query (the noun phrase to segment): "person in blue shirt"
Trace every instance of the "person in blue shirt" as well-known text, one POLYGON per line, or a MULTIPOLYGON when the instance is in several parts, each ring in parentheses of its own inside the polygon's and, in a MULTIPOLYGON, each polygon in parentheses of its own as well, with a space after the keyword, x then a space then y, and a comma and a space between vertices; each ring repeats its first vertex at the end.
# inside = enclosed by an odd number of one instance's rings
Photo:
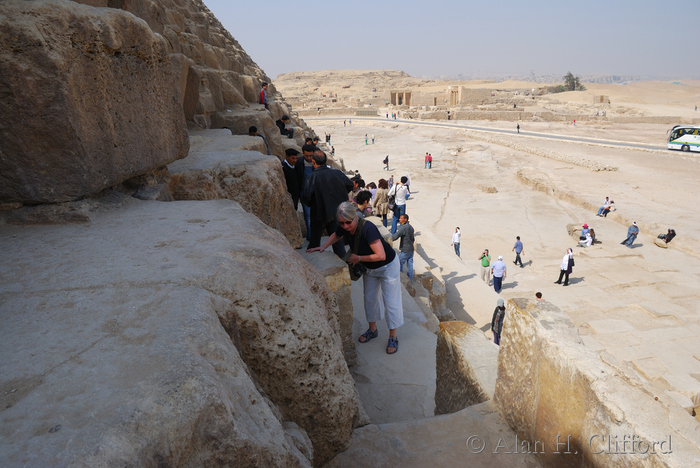
POLYGON ((516 236, 516 242, 512 250, 513 251, 515 251, 516 255, 515 261, 513 262, 516 266, 519 262, 521 268, 523 268, 523 264, 521 258, 521 254, 523 254, 524 250, 523 245, 521 241, 519 236, 516 236))

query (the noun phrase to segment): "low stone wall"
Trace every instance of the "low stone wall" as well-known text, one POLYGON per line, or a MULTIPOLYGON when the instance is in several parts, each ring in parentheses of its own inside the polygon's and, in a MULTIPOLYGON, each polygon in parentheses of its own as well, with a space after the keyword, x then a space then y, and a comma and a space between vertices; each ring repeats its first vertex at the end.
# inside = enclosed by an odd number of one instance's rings
POLYGON ((330 116, 334 115, 343 116, 354 116, 359 111, 378 110, 377 108, 353 107, 327 107, 329 108, 311 109, 295 109, 295 111, 300 117, 307 116, 330 116))
POLYGON ((700 456, 700 424, 664 393, 657 393, 647 387, 632 373, 609 356, 602 357, 582 344, 575 327, 563 313, 551 303, 512 298, 508 303, 498 359, 498 374, 494 399, 502 415, 522 440, 520 446, 536 452, 545 466, 650 467, 675 467, 696 466, 700 456))
POLYGON ((484 402, 493 398, 495 385, 498 355, 498 346, 487 340, 483 332, 472 325, 459 321, 441 322, 437 340, 436 361, 436 368, 435 415, 453 413, 473 405, 484 402))

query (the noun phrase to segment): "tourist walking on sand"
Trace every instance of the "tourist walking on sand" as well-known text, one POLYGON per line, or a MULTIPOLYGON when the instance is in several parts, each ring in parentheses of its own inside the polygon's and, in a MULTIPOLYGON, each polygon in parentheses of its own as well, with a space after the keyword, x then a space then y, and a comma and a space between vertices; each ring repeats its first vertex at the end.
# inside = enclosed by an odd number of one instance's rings
POLYGON ((375 142, 375 136, 373 135, 371 136, 372 144, 376 143, 375 142))
POLYGON ((330 246, 344 238, 347 244, 353 249, 359 235, 357 252, 347 252, 346 261, 353 266, 360 264, 366 268, 362 275, 364 290, 364 305, 366 318, 369 324, 368 330, 360 336, 359 343, 365 343, 378 336, 377 321, 382 319, 386 312, 386 322, 389 329, 389 338, 386 350, 387 354, 395 354, 398 350, 398 341, 395 330, 404 323, 402 303, 399 260, 392 247, 387 244, 374 224, 358 217, 354 205, 349 202, 342 202, 337 210, 337 228, 322 246, 308 250, 308 252, 322 252, 330 246))
POLYGON ((388 224, 388 220, 387 216, 388 212, 388 195, 389 189, 388 182, 384 179, 380 179, 378 182, 378 187, 376 191, 374 200, 373 205, 374 210, 373 210, 376 215, 382 218, 382 225, 386 228, 388 224))
POLYGON ((368 137, 366 133, 364 137, 365 143, 365 145, 368 145, 368 137))
POLYGON ((569 277, 573 270, 574 263, 573 256, 573 249, 569 248, 563 258, 560 267, 560 274, 558 279, 554 284, 562 284, 562 278, 564 278, 564 286, 569 286, 569 277))
POLYGON ((517 128, 517 132, 519 135, 520 131, 520 125, 518 124, 516 128, 517 128))
POLYGON ((424 169, 427 169, 428 167, 429 158, 429 154, 430 153, 426 152, 425 157, 424 169))
POLYGON ((499 256, 497 261, 492 265, 491 270, 491 274, 493 275, 494 289, 496 293, 500 294, 502 287, 503 280, 507 277, 507 269, 502 256, 499 256))
POLYGON ((520 236, 516 236, 516 241, 512 250, 516 253, 516 257, 514 262, 513 262, 516 266, 519 262, 520 263, 520 267, 523 268, 523 264, 521 258, 521 254, 524 255, 524 250, 523 245, 520 239, 520 236))
POLYGON ((406 199, 409 192, 406 186, 407 178, 403 175, 400 182, 394 185, 389 192, 389 197, 394 196, 395 198, 395 206, 393 213, 391 233, 392 235, 396 233, 400 215, 406 213, 406 199))
POLYGON ((454 232, 452 236, 452 241, 451 246, 453 246, 455 251, 456 255, 461 258, 460 252, 461 232, 460 228, 456 227, 454 232))
POLYGON ((395 176, 391 175, 388 181, 389 188, 391 189, 393 187, 394 183, 394 177, 395 176))
POLYGON ((633 243, 636 239, 638 235, 639 231, 638 227, 636 222, 632 222, 634 223, 628 228, 627 237, 624 241, 621 242, 622 245, 626 245, 630 249, 633 243))
POLYGON ((497 301, 497 305, 494 311, 491 324, 491 329, 493 333, 494 337, 494 342, 496 345, 500 345, 500 338, 502 331, 505 313, 504 299, 500 298, 497 301))
POLYGON ((487 283, 487 285, 490 285, 490 281, 491 265, 490 266, 491 259, 488 249, 485 249, 479 259, 481 263, 481 279, 487 283))
POLYGON ((403 272, 403 266, 406 262, 407 270, 407 276, 412 284, 413 270, 413 262, 415 237, 414 228, 409 223, 409 216, 406 214, 402 214, 399 219, 400 224, 397 229, 396 233, 391 236, 394 241, 400 238, 399 253, 399 258, 400 272, 403 272))
POLYGON ((433 158, 431 154, 428 155, 429 159, 428 161, 429 165, 428 163, 428 168, 430 169, 432 168, 432 164, 433 158))
MULTIPOLYGON (((389 155, 387 155, 383 161, 383 163, 385 166, 383 169, 388 171, 389 169, 389 155)), ((392 186, 393 184, 393 175, 392 177, 392 186)))

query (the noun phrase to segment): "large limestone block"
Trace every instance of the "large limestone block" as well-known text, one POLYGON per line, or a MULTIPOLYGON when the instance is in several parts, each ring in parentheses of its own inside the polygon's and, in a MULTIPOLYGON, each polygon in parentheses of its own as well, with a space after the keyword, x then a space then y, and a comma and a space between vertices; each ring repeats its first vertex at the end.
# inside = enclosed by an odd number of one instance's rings
POLYGON ((585 347, 577 336, 576 328, 562 312, 550 303, 525 299, 513 299, 508 301, 498 360, 498 375, 494 400, 504 418, 523 440, 540 443, 539 459, 547 466, 593 466, 608 467, 631 466, 695 466, 700 458, 700 425, 672 398, 643 383, 636 375, 620 365, 610 356, 601 355, 585 347))
POLYGON ((409 468, 440 467, 517 468, 534 468, 540 466, 534 454, 521 452, 516 434, 502 420, 492 402, 486 402, 452 414, 401 422, 368 425, 356 430, 353 434, 351 446, 348 450, 337 455, 327 466, 334 468, 355 468, 367 460, 367 466, 380 467, 402 467, 409 468))
POLYGON ((37 1, 8 0, 0 3, 0 141, 0 202, 46 203, 68 201, 89 195, 186 156, 188 149, 188 141, 176 78, 163 38, 153 33, 144 22, 127 13, 112 9, 98 9, 72 2, 55 0, 37 1))
MULTIPOLYGON (((249 126, 256 126, 259 134, 263 135, 266 139, 270 148, 270 153, 284 159, 284 151, 286 147, 283 143, 283 138, 280 133, 279 129, 276 125, 269 112, 265 111, 264 107, 258 105, 258 108, 235 108, 213 113, 209 115, 211 128, 229 128, 233 134, 243 135, 247 135, 249 126)), ((290 141, 295 141, 285 138, 290 141)))
MULTIPOLYGON (((200 200, 229 199, 237 201, 247 211, 254 214, 266 224, 282 232, 293 247, 299 247, 303 241, 297 215, 292 204, 292 199, 287 191, 281 164, 276 157, 264 155, 257 151, 238 150, 239 141, 225 130, 193 132, 192 146, 189 157, 167 166, 171 175, 170 184, 170 191, 174 200, 200 200)), ((261 145, 261 139, 245 137, 254 145, 261 145)))
POLYGON ((0 247, 4 254, 0 285, 0 387, 16 400, 4 403, 0 415, 0 456, 18 465, 144 465, 193 466, 302 465, 307 463, 299 453, 309 453, 302 432, 280 429, 280 419, 292 421, 309 434, 316 465, 346 446, 361 410, 344 357, 332 305, 334 299, 323 278, 289 247, 284 237, 229 200, 167 203, 129 199, 120 208, 95 213, 89 225, 0 227, 0 247))
POLYGON ((345 359, 350 367, 357 363, 357 353, 353 333, 353 307, 351 295, 351 281, 347 265, 330 250, 320 254, 301 252, 302 256, 323 276, 330 290, 334 295, 337 306, 337 316, 340 329, 340 335, 343 345, 345 359))
POLYGON ((441 322, 437 340, 436 363, 437 376, 436 382, 435 405, 435 415, 457 412, 467 407, 489 400, 493 397, 497 373, 498 351, 498 346, 486 340, 483 332, 472 325, 458 321, 441 322))

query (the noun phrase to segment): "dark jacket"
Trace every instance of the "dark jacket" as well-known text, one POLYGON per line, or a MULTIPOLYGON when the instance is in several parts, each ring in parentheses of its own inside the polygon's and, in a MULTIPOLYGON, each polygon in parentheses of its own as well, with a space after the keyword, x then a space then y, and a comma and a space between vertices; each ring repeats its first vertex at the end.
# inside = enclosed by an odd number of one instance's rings
POLYGON ((495 333, 500 335, 502 331, 505 314, 505 307, 496 307, 492 319, 491 330, 495 333))
POLYGON ((326 224, 336 219, 336 211, 338 206, 343 202, 348 201, 348 194, 353 188, 353 183, 344 173, 339 170, 329 168, 324 165, 316 168, 305 180, 301 199, 303 203, 311 208, 311 219, 326 224))
POLYGON ((395 240, 401 238, 399 249, 400 252, 406 253, 410 253, 414 252, 414 244, 415 238, 414 229, 407 221, 404 225, 399 224, 396 233, 392 235, 392 239, 395 240))
POLYGON ((293 202, 294 208, 297 209, 303 187, 304 171, 304 165, 303 158, 300 158, 294 167, 290 167, 287 163, 286 160, 282 162, 282 167, 286 182, 288 192, 291 194, 293 202))

